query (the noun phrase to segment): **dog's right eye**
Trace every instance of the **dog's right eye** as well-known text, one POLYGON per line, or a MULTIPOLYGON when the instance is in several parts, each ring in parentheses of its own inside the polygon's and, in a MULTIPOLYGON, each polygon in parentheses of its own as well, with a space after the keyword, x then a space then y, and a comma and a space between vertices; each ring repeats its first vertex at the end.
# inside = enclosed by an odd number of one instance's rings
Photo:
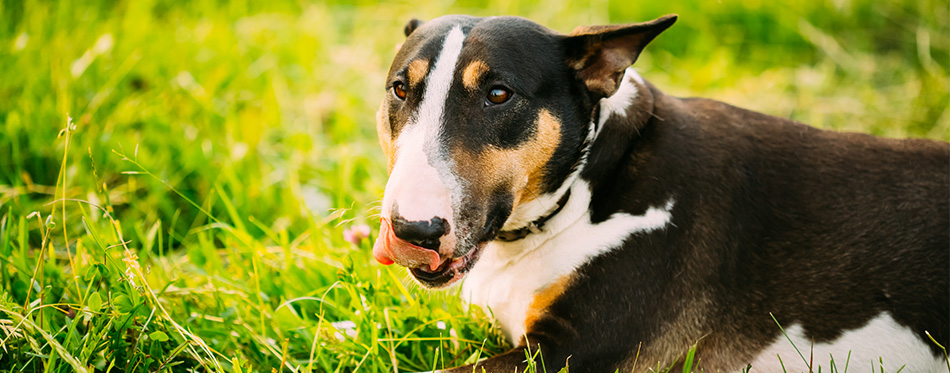
POLYGON ((403 83, 398 81, 393 84, 392 89, 393 94, 400 99, 403 100, 407 97, 407 92, 403 83))
POLYGON ((487 97, 487 99, 490 103, 495 105, 502 104, 506 102, 510 99, 512 95, 511 91, 503 87, 495 86, 490 91, 487 97))

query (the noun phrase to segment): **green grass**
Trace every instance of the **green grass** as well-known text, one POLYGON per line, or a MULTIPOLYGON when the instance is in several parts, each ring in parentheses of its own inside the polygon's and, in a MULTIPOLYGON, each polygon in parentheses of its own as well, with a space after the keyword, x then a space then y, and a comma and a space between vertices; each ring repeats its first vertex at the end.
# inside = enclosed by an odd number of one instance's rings
POLYGON ((26 1, 0 3, 0 368, 19 372, 128 371, 417 371, 459 365, 506 350, 506 344, 481 310, 462 307, 455 291, 428 293, 411 284, 403 270, 377 265, 370 256, 371 237, 355 245, 343 239, 343 229, 362 224, 373 226, 386 174, 374 131, 374 111, 383 94, 383 79, 409 17, 428 19, 447 13, 524 15, 564 33, 581 24, 642 21, 667 13, 680 13, 680 22, 653 43, 637 65, 641 74, 671 94, 705 96, 826 128, 949 140, 950 13, 946 1, 716 2, 606 2, 461 1, 420 4, 415 2, 195 1, 26 1))

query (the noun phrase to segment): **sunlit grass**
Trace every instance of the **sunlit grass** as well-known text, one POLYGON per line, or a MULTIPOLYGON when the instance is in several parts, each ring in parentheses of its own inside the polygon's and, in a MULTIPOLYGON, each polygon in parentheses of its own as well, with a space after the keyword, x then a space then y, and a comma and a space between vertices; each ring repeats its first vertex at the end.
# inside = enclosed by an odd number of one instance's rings
POLYGON ((680 3, 465 1, 449 3, 219 2, 206 1, 54 2, 25 1, 0 4, 0 300, 0 368, 16 371, 154 371, 158 370, 261 371, 421 371, 470 363, 508 348, 480 310, 463 308, 455 291, 428 293, 417 289, 400 269, 374 264, 370 254, 372 235, 354 244, 343 239, 344 228, 375 223, 386 170, 375 137, 374 111, 383 94, 383 80, 406 20, 455 13, 524 15, 564 33, 581 24, 640 21, 668 13, 680 13, 680 22, 653 43, 637 65, 640 73, 670 94, 705 96, 823 127, 897 137, 914 136, 950 140, 950 117, 947 113, 950 20, 946 1, 723 3, 697 1, 680 3))

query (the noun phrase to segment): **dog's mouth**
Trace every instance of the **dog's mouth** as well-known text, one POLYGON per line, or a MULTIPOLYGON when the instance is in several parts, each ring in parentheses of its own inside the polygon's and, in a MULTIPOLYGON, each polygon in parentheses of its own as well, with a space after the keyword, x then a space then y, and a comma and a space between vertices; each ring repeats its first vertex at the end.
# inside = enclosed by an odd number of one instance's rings
MULTIPOLYGON (((417 282, 427 288, 446 288, 460 281, 472 270, 488 243, 494 240, 510 213, 510 203, 503 199, 501 203, 495 206, 486 216, 484 225, 479 228, 472 229, 470 225, 462 224, 453 225, 449 234, 463 233, 454 239, 445 241, 438 247, 421 247, 414 243, 398 237, 390 220, 385 217, 381 218, 380 236, 374 246, 373 254, 377 261, 385 265, 397 263, 407 268, 417 282), (467 251, 456 249, 468 247, 467 251), (458 251, 465 253, 457 256, 458 251)), ((468 219, 459 219, 456 221, 471 221, 468 219)), ((415 239, 413 236, 404 238, 415 239)))
POLYGON ((471 248, 460 256, 442 254, 431 248, 425 248, 399 238, 395 235, 395 231, 388 219, 382 217, 380 235, 374 245, 373 255, 378 262, 384 265, 397 263, 407 268, 417 282, 427 288, 444 288, 459 282, 473 268, 486 245, 494 238, 498 228, 485 228, 485 233, 480 240, 462 245, 471 248))
POLYGON ((461 280, 471 269, 477 261, 480 254, 486 243, 482 242, 473 247, 468 253, 461 257, 457 258, 448 258, 441 263, 434 271, 425 266, 414 268, 409 270, 413 277, 422 285, 429 288, 442 288, 447 287, 461 280))

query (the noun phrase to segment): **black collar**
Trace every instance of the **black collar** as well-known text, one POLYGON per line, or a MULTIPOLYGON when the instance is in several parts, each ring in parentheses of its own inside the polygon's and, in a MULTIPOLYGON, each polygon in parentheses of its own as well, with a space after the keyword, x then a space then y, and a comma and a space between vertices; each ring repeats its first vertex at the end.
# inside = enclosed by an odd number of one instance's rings
POLYGON ((557 203, 557 207, 550 214, 543 216, 521 228, 512 230, 499 232, 496 238, 498 240, 506 242, 511 242, 519 240, 533 233, 537 233, 541 232, 543 227, 548 220, 561 211, 568 201, 570 194, 570 188, 560 199, 557 203))

